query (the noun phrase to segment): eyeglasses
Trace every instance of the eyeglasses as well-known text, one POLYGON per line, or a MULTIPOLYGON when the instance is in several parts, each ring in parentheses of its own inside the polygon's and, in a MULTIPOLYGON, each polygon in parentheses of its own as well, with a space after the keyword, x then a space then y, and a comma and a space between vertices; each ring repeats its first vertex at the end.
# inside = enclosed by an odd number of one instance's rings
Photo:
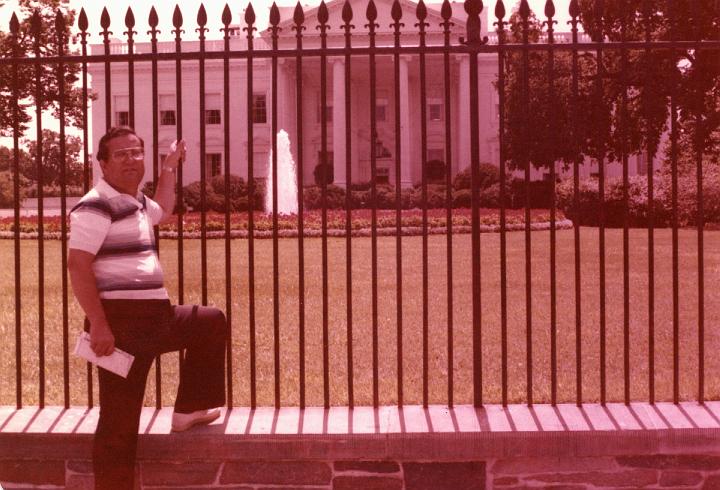
POLYGON ((144 157, 144 150, 141 148, 129 148, 125 149, 116 150, 111 153, 111 157, 117 160, 121 160, 129 158, 135 160, 142 160, 144 157))

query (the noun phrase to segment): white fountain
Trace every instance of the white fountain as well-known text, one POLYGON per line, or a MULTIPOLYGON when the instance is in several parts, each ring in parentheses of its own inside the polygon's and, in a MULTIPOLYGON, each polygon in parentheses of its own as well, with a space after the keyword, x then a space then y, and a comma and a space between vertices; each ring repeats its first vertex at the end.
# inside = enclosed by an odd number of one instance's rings
MULTIPOLYGON (((297 196, 297 186, 295 162, 290 151, 290 145, 288 133, 284 130, 280 130, 277 135, 278 189, 278 214, 297 214, 298 209, 297 196)), ((273 204, 273 191, 272 170, 273 156, 271 151, 268 159, 267 172, 265 204, 265 210, 268 215, 274 213, 273 204)))

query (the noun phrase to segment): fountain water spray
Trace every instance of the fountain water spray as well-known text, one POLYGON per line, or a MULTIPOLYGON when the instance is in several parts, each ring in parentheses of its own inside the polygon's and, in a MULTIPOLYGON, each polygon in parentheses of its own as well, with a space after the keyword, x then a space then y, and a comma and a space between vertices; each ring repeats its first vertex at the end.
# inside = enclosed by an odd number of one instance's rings
MULTIPOLYGON (((278 207, 277 212, 280 214, 297 214, 298 209, 297 196, 297 184, 295 163, 290 152, 290 145, 288 133, 284 130, 280 130, 277 135, 278 189, 278 207)), ((267 169, 267 180, 265 202, 265 210, 267 214, 273 213, 273 193, 272 170, 273 155, 271 150, 269 155, 267 169)))

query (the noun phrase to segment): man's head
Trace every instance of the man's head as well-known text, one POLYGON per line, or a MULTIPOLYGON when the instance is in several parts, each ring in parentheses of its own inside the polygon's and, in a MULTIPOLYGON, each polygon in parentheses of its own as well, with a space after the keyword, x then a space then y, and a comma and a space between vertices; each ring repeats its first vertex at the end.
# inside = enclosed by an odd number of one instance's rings
POLYGON ((117 190, 135 196, 145 173, 144 154, 144 142, 135 132, 132 128, 124 126, 112 127, 100 140, 97 155, 103 174, 104 179, 117 190))

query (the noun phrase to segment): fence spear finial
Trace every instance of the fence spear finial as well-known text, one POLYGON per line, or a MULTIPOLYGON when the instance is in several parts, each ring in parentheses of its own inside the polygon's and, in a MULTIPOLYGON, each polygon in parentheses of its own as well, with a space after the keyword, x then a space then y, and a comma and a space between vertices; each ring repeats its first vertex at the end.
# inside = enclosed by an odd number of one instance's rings
POLYGON ((349 0, 345 0, 342 11, 342 18, 343 20, 346 24, 352 21, 353 15, 352 7, 351 6, 349 0))
POLYGON ((157 27, 159 23, 159 19, 156 11, 154 6, 152 6, 150 11, 148 21, 148 23, 153 30, 157 27))
POLYGON ((318 12, 318 20, 322 25, 327 24, 327 23, 329 19, 329 12, 326 4, 324 0, 322 0, 319 7, 318 12))
POLYGON ((108 12, 106 7, 104 7, 101 16, 100 22, 101 26, 104 30, 108 29, 111 23, 111 20, 108 12))
POLYGON ((302 8, 302 6, 299 0, 298 1, 294 10, 293 19, 294 23, 299 26, 303 24, 305 19, 304 12, 302 8))
POLYGON ((62 33, 64 34, 66 23, 65 24, 65 19, 60 9, 58 9, 56 15, 55 24, 56 26, 56 30, 58 34, 62 33))
POLYGON ((253 7, 251 3, 248 3, 248 6, 245 11, 245 20, 246 24, 250 25, 255 23, 256 18, 255 13, 253 7))
POLYGON ((226 3, 223 10, 221 19, 224 26, 227 28, 228 27, 232 20, 232 15, 231 10, 228 4, 226 3))

